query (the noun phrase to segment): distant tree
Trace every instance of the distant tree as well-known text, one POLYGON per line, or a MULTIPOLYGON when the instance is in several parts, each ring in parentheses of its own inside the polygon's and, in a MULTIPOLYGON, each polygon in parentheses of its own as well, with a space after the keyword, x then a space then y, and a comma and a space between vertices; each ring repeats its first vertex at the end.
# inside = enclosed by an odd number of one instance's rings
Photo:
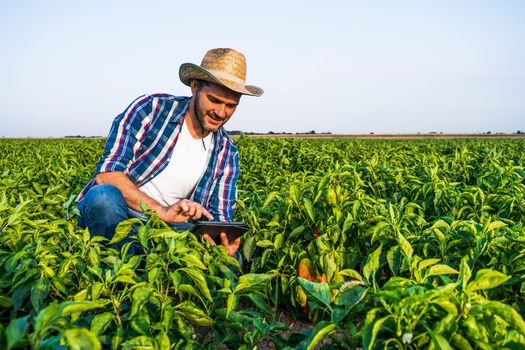
POLYGON ((489 135, 491 134, 491 131, 487 131, 486 134, 489 135))

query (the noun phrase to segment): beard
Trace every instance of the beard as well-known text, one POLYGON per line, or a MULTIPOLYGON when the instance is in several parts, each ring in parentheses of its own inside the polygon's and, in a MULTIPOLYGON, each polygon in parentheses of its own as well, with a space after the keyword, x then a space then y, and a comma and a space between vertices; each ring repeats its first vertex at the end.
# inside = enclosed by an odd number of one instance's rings
POLYGON ((211 126, 207 125, 205 120, 206 114, 198 107, 199 105, 199 96, 198 91, 195 96, 195 100, 193 108, 193 111, 198 123, 203 131, 211 132, 215 132, 216 131, 225 124, 226 120, 223 120, 218 118, 214 118, 211 116, 209 117, 216 120, 220 120, 222 124, 215 126, 211 126))

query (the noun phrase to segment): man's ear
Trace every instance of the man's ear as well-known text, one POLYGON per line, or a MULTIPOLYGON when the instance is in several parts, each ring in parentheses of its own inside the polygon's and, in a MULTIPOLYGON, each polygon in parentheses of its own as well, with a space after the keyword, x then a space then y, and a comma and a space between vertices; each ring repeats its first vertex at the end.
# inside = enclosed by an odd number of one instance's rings
POLYGON ((192 95, 196 95, 195 94, 197 90, 197 85, 198 83, 197 79, 191 79, 190 86, 192 94, 192 95))

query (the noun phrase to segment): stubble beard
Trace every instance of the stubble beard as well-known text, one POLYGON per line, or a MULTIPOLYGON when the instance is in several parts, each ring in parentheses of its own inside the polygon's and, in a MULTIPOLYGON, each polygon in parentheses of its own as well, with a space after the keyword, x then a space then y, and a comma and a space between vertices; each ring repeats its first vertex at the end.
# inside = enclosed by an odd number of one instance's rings
POLYGON ((218 130, 224 123, 223 123, 217 127, 211 127, 206 125, 205 120, 205 114, 198 108, 199 102, 198 90, 195 96, 195 102, 193 107, 193 111, 198 123, 200 126, 202 130, 209 132, 214 132, 218 130))

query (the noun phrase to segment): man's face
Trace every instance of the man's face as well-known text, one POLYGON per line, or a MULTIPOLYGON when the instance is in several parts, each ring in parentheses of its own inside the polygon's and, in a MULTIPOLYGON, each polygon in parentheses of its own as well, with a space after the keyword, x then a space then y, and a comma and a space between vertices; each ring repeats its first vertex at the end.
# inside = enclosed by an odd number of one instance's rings
POLYGON ((194 103, 194 112, 195 116, 205 130, 211 132, 216 131, 227 122, 234 112, 240 100, 241 94, 228 89, 216 84, 210 83, 198 85, 197 81, 194 80, 191 85, 193 94, 195 96, 194 103))

